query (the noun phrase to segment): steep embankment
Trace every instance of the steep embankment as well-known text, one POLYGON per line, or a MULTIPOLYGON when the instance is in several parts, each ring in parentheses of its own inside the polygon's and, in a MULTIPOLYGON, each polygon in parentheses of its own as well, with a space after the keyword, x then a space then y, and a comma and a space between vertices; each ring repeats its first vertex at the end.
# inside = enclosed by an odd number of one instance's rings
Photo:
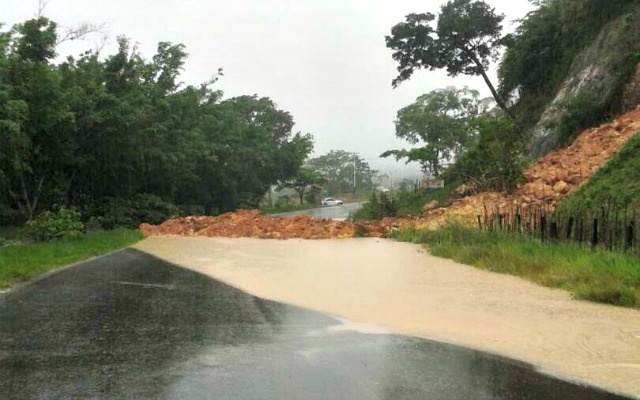
POLYGON ((490 192, 470 196, 454 202, 451 206, 445 209, 432 210, 425 213, 424 220, 419 223, 421 226, 434 228, 453 220, 475 225, 477 216, 483 214, 485 207, 493 209, 497 206, 502 210, 518 207, 525 209, 533 206, 554 209, 558 203, 578 188, 610 160, 612 156, 622 149, 630 138, 640 131, 640 107, 635 110, 621 116, 614 121, 585 131, 568 147, 551 152, 524 170, 525 183, 521 184, 513 194, 490 192))

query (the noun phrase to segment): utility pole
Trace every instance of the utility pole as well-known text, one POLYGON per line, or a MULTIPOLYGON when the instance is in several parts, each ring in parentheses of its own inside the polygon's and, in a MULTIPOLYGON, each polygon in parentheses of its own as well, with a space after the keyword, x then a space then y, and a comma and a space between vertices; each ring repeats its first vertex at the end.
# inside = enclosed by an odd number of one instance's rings
POLYGON ((353 192, 355 195, 356 191, 356 155, 354 152, 353 157, 353 192))

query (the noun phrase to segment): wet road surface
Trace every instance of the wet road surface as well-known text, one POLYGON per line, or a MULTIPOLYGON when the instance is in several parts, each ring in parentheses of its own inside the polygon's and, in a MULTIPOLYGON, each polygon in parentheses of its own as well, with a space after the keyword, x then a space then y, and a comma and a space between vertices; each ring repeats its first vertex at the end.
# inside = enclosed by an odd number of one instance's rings
POLYGON ((337 318, 299 308, 257 298, 197 273, 173 265, 136 250, 130 249, 72 267, 0 296, 0 399, 54 398, 290 399, 622 399, 614 395, 553 379, 539 374, 526 365, 449 345, 396 335, 355 332, 337 318))
POLYGON ((349 217, 349 214, 354 212, 361 207, 362 203, 358 202, 351 203, 345 203, 339 206, 327 206, 311 209, 277 214, 273 214, 273 216, 280 217, 290 217, 303 214, 316 218, 339 219, 345 219, 349 217))

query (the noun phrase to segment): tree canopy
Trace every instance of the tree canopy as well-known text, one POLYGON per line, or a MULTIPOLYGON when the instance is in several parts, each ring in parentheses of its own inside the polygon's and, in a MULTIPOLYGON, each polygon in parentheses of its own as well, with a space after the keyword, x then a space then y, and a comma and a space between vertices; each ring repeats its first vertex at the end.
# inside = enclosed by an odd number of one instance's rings
POLYGON ((221 92, 213 88, 219 74, 212 80, 196 86, 181 84, 180 77, 187 54, 184 45, 161 42, 151 60, 146 60, 126 38, 119 38, 117 53, 102 58, 92 51, 55 63, 55 47, 58 40, 57 25, 43 16, 17 25, 11 30, 0 32, 0 202, 20 210, 25 218, 30 218, 40 211, 62 206, 74 206, 87 215, 102 215, 115 204, 138 201, 141 196, 153 196, 163 202, 178 205, 185 213, 196 212, 216 213, 257 204, 269 186, 294 176, 312 149, 313 141, 311 135, 293 132, 294 120, 288 112, 279 109, 271 99, 254 95, 224 99, 221 92))
POLYGON ((321 173, 312 170, 308 168, 301 168, 296 174, 284 183, 284 186, 295 190, 299 197, 300 204, 303 204, 304 197, 310 189, 317 187, 321 190, 321 185, 327 183, 327 181, 321 173))
POLYGON ((422 146, 408 150, 390 150, 380 156, 385 157, 393 156, 397 159, 407 158, 407 162, 416 161, 421 164, 423 171, 432 173, 436 178, 440 174, 444 162, 453 161, 457 155, 471 143, 474 137, 474 132, 470 127, 468 119, 478 114, 482 106, 476 90, 449 88, 436 90, 418 97, 415 102, 398 111, 395 123, 397 137, 406 140, 413 145, 422 144, 422 146))
POLYGON ((399 74, 393 81, 394 87, 411 77, 416 69, 446 69, 449 76, 466 75, 481 75, 489 88, 497 104, 504 112, 509 113, 508 108, 487 75, 490 62, 498 60, 499 48, 503 45, 502 28, 503 14, 499 14, 484 1, 460 0, 451 0, 442 6, 434 29, 435 13, 408 14, 404 22, 399 23, 392 28, 390 36, 386 36, 386 46, 393 50, 393 59, 397 61, 399 74))
POLYGON ((373 170, 366 161, 356 154, 342 150, 333 150, 326 154, 307 160, 306 167, 321 174, 326 181, 325 187, 329 195, 334 195, 338 193, 347 193, 356 190, 363 190, 368 191, 373 188, 373 178, 377 171, 373 170), (355 182, 354 179, 354 167, 355 169, 355 182))

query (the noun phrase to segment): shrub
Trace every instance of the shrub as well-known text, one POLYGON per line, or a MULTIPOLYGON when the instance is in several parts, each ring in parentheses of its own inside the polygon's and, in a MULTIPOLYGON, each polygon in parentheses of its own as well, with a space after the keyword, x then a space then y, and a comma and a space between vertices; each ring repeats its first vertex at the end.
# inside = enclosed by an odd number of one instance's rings
POLYGON ((547 128, 555 128, 557 131, 560 145, 566 145, 573 141, 579 133, 588 128, 594 127, 610 118, 607 108, 600 96, 590 93, 582 92, 566 98, 559 102, 557 106, 558 110, 562 115, 557 123, 547 126, 547 128))
POLYGON ((80 234, 85 227, 81 221, 79 212, 72 209, 61 208, 55 212, 46 211, 37 216, 36 218, 26 223, 28 235, 37 241, 44 241, 61 238, 64 236, 71 236, 80 234))
POLYGON ((487 191, 494 190, 511 192, 522 178, 523 162, 521 141, 510 119, 490 116, 482 116, 477 118, 473 122, 478 133, 478 142, 458 158, 454 165, 445 171, 442 176, 446 180, 463 181, 473 183, 476 188, 481 191, 487 191))
POLYGON ((397 216, 398 206, 396 201, 391 197, 384 193, 380 193, 377 197, 375 192, 372 193, 368 202, 363 204, 363 206, 352 215, 352 220, 356 221, 361 220, 379 220, 386 217, 393 217, 397 216))
POLYGON ((180 208, 173 204, 165 201, 158 196, 150 194, 138 194, 131 199, 109 198, 92 214, 98 219, 104 229, 125 228, 136 228, 142 223, 159 224, 168 219, 182 215, 180 208))

